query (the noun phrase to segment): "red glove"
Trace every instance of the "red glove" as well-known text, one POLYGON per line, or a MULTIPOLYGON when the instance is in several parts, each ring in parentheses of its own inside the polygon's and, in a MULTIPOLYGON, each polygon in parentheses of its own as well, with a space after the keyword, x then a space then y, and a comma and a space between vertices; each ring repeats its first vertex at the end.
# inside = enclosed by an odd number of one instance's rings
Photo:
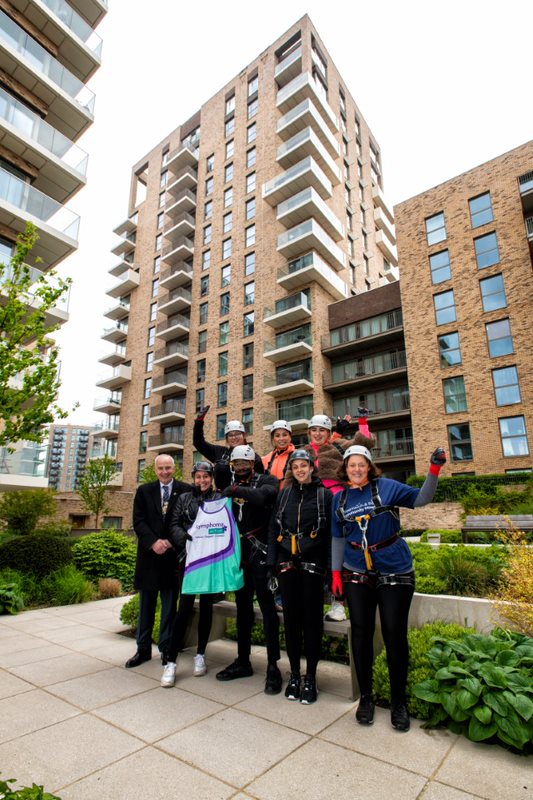
POLYGON ((369 428, 368 421, 369 410, 365 407, 358 407, 358 424, 360 433, 369 438, 373 438, 369 428))
POLYGON ((337 599, 343 596, 343 585, 341 571, 337 570, 332 570, 332 593, 337 599))
POLYGON ((204 421, 208 411, 209 411, 210 407, 210 405, 208 405, 202 408, 201 408, 197 415, 196 420, 199 421, 204 421))
POLYGON ((430 458, 430 473, 434 475, 439 475, 440 471, 446 462, 446 454, 444 449, 439 447, 432 454, 430 458))

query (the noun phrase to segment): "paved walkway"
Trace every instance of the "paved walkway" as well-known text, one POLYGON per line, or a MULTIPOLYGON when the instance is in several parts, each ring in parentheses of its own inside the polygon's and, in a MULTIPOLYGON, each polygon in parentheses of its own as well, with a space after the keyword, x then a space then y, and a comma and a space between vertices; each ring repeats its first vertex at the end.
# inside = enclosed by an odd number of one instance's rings
MULTIPOLYGON (((270 697, 263 694, 264 649, 254 648, 253 659, 256 675, 227 684, 215 681, 214 671, 234 658, 235 644, 221 640, 209 644, 207 676, 192 678, 192 652, 180 655, 176 688, 160 689, 161 664, 157 658, 128 672, 122 666, 135 649, 133 640, 123 637, 119 614, 123 599, 112 599, 88 604, 30 611, 14 617, 0 616, 0 768, 3 778, 14 777, 23 785, 36 781, 65 800, 113 800, 185 798, 204 800, 294 800, 416 800, 531 800, 533 796, 533 759, 512 755, 497 746, 476 745, 447 731, 424 731, 416 721, 408 735, 392 730, 388 712, 378 709, 375 725, 367 730, 354 723, 354 705, 349 700, 349 668, 325 663, 319 667, 320 700, 311 707, 288 701, 282 696, 270 697)), ((282 661, 282 673, 288 674, 287 660, 282 661)))

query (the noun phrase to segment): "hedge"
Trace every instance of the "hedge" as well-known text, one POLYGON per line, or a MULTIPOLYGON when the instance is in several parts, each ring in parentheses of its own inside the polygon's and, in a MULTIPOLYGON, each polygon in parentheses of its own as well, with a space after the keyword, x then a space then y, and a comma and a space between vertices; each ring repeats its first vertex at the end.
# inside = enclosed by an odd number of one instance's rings
MULTIPOLYGON (((473 488, 477 489, 486 493, 495 492, 498 486, 533 484, 533 477, 531 473, 521 472, 523 473, 505 474, 481 475, 477 476, 469 475, 450 477, 440 477, 433 502, 461 502, 462 498, 473 488)), ((427 477, 418 475, 408 477, 407 484, 416 487, 421 487, 427 477)))

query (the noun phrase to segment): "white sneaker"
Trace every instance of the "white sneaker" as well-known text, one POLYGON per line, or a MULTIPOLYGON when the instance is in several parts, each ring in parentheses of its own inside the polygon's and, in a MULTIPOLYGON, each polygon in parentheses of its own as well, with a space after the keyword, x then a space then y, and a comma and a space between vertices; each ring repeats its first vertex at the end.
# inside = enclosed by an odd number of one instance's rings
POLYGON ((160 683, 162 687, 167 688, 173 687, 175 685, 176 677, 176 663, 168 662, 165 666, 163 672, 162 678, 160 683))
POLYGON ((344 605, 337 600, 333 600, 330 609, 325 616, 325 620, 336 621, 346 621, 346 614, 344 605))
POLYGON ((198 677, 205 675, 207 671, 204 655, 198 654, 194 658, 194 665, 193 676, 198 677))

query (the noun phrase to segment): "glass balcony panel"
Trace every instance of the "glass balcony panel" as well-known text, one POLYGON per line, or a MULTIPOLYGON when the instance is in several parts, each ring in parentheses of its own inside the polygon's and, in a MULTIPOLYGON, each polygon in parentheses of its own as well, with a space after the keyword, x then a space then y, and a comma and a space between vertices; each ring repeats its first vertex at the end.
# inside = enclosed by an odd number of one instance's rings
POLYGON ((96 57, 101 58, 102 44, 102 39, 84 19, 70 6, 63 0, 41 0, 41 2, 55 14, 61 22, 79 38, 96 57))

